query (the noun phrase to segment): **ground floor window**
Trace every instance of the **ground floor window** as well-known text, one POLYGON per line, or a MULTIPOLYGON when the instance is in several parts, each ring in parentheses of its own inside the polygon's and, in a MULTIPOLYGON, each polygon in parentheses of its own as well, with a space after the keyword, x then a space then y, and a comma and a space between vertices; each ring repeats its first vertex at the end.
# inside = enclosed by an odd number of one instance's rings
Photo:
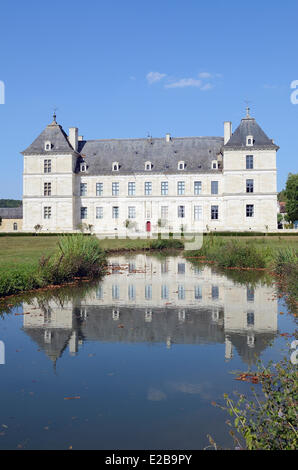
POLYGON ((185 206, 178 206, 178 217, 180 218, 184 218, 185 216, 185 206))
POLYGON ((112 209, 112 218, 117 219, 119 218, 119 208, 118 206, 114 206, 112 209))
POLYGON ((81 207, 81 213, 80 215, 81 219, 87 219, 87 207, 81 207))
POLYGON ((18 230, 18 226, 17 223, 13 223, 13 230, 16 231, 18 230))
POLYGON ((217 205, 215 206, 211 206, 211 219, 214 220, 218 220, 219 210, 218 212, 218 207, 217 205))
POLYGON ((246 205, 246 217, 253 217, 254 215, 254 205, 250 204, 248 205, 246 205))
POLYGON ((136 218, 136 208, 134 207, 128 207, 128 217, 129 219, 134 218, 136 218))
POLYGON ((96 219, 102 219, 103 217, 103 207, 96 207, 96 219))
POLYGON ((201 220, 202 218, 202 206, 194 206, 194 220, 201 220))
POLYGON ((50 219, 51 217, 51 207, 47 206, 45 206, 44 209, 44 219, 50 219))

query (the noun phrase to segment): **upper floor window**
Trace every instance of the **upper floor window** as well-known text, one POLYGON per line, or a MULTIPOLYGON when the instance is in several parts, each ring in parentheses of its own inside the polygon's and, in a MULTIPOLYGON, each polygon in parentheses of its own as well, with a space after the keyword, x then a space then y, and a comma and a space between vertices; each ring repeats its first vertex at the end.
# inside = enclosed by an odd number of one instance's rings
POLYGON ((51 196, 51 183, 44 183, 44 196, 51 196))
POLYGON ((213 195, 218 194, 218 181, 211 181, 211 194, 213 195))
POLYGON ((211 168, 214 169, 218 169, 218 164, 217 160, 216 160, 212 161, 212 163, 211 168))
POLYGON ((136 186, 135 182, 128 182, 128 195, 132 196, 135 195, 136 187, 136 186))
POLYGON ((44 148, 46 151, 50 151, 52 147, 52 146, 50 141, 46 141, 45 144, 44 148))
POLYGON ((246 146, 253 146, 253 141, 254 143, 253 137, 254 136, 250 135, 246 137, 246 146))
POLYGON ((96 183, 96 196, 102 196, 103 192, 103 183, 96 183))
POLYGON ((86 196, 87 194, 87 183, 80 183, 80 196, 86 196))
POLYGON ((253 193, 254 191, 254 180, 252 179, 247 179, 246 182, 246 192, 249 193, 253 193))
POLYGON ((184 170, 186 165, 185 166, 185 162, 184 161, 180 161, 179 163, 178 161, 178 170, 184 170))
POLYGON ((150 171, 151 170, 153 166, 152 163, 148 161, 148 162, 145 163, 145 169, 146 171, 150 171))
POLYGON ((152 183, 150 182, 145 182, 145 195, 151 195, 152 193, 152 183))
POLYGON ((112 195, 115 196, 119 195, 119 182, 113 182, 112 185, 112 195))
POLYGON ((253 155, 246 155, 246 169, 253 169, 254 167, 254 159, 253 155))
POLYGON ((168 195, 168 182, 161 182, 161 195, 168 195))
POLYGON ((197 195, 201 194, 202 188, 202 182, 200 181, 195 181, 194 184, 194 194, 197 195))
POLYGON ((185 191, 185 182, 183 181, 178 181, 177 184, 177 194, 180 195, 184 195, 185 191))
POLYGON ((80 165, 80 171, 82 172, 86 172, 87 168, 87 166, 85 162, 81 162, 80 165))
POLYGON ((51 173, 52 166, 51 165, 51 160, 47 159, 45 159, 44 162, 44 173, 51 173))
POLYGON ((117 162, 113 162, 112 167, 112 171, 118 171, 119 169, 119 163, 117 162))

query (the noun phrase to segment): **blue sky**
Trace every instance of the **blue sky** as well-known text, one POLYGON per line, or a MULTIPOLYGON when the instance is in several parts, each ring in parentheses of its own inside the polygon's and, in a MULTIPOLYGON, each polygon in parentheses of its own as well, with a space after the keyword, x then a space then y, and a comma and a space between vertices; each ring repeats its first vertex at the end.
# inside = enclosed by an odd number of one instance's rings
POLYGON ((268 0, 244 2, 215 0, 207 2, 196 0, 84 0, 51 0, 51 2, 2 0, 0 10, 0 81, 5 82, 5 104, 0 105, 0 155, 2 163, 0 178, 0 197, 20 198, 22 194, 22 157, 19 153, 28 146, 51 120, 54 106, 57 107, 57 119, 66 131, 73 126, 79 127, 79 133, 88 139, 146 137, 148 132, 155 138, 169 132, 174 136, 223 135, 223 121, 232 120, 234 130, 245 113, 246 100, 250 101, 252 113, 267 134, 281 147, 278 153, 278 190, 283 188, 289 172, 297 172, 298 136, 298 106, 290 103, 291 82, 298 79, 297 53, 298 39, 298 1, 288 0, 283 2, 268 0))

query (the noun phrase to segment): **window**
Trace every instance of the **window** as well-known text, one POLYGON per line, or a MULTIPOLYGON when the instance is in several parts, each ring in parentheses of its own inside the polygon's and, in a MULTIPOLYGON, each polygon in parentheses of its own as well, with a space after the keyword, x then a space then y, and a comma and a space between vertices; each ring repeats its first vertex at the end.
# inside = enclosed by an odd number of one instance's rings
POLYGON ((44 196, 51 196, 51 183, 44 183, 44 196))
POLYGON ((166 261, 162 262, 161 263, 161 274, 165 274, 168 273, 168 262, 166 261))
POLYGON ((80 214, 80 218, 83 219, 87 219, 87 207, 81 207, 80 214))
POLYGON ((250 302, 254 302, 254 288, 247 287, 247 301, 250 302))
POLYGON ((45 144, 44 150, 45 149, 47 151, 51 150, 52 146, 51 147, 51 142, 50 141, 46 141, 45 144))
POLYGON ((196 195, 200 195, 202 190, 202 182, 200 181, 195 181, 194 184, 194 194, 196 195))
POLYGON ((253 217, 254 215, 254 205, 250 204, 248 205, 246 205, 246 217, 253 217))
POLYGON ((178 274, 185 274, 185 263, 178 263, 178 274))
POLYGON ((103 194, 103 183, 96 183, 96 196, 102 196, 103 194))
POLYGON ((247 312, 247 325, 248 327, 253 326, 254 326, 254 312, 247 312))
POLYGON ((212 169, 218 169, 218 162, 216 161, 212 161, 212 167, 211 165, 212 169))
POLYGON ((168 195, 168 182, 161 182, 161 195, 168 195))
POLYGON ((211 181, 211 194, 213 195, 218 194, 218 181, 211 181))
POLYGON ((170 299, 169 298, 169 289, 167 285, 162 285, 161 288, 161 299, 166 300, 170 299))
POLYGON ((131 273, 135 273, 136 271, 136 267, 134 263, 129 263, 128 266, 128 272, 131 273))
POLYGON ((180 300, 184 300, 185 298, 185 287, 183 285, 179 285, 178 288, 178 299, 180 300))
POLYGON ((86 196, 87 194, 87 183, 80 183, 80 196, 86 196))
POLYGON ((218 212, 218 207, 217 205, 215 206, 211 206, 211 219, 214 220, 218 220, 219 210, 218 212))
MULTIPOLYGON (((112 284, 112 299, 115 300, 119 300, 120 292, 119 286, 118 284, 114 284, 113 286, 112 284)), ((119 316, 118 317, 119 319, 119 316)))
POLYGON ((219 297, 219 290, 218 286, 212 286, 211 294, 212 298, 212 300, 217 300, 219 297))
POLYGON ((185 216, 185 206, 178 206, 178 218, 184 218, 185 216))
POLYGON ((128 217, 129 219, 134 218, 136 218, 136 207, 128 207, 128 217))
POLYGON ((166 222, 168 219, 168 206, 161 206, 161 219, 166 222))
POLYGON ((119 163, 117 162, 113 162, 112 167, 112 171, 118 171, 119 169, 119 163))
POLYGON ((181 181, 178 181, 177 186, 177 194, 180 195, 184 195, 185 191, 185 182, 181 181))
POLYGON ((135 285, 130 284, 128 287, 128 296, 129 300, 135 300, 136 294, 136 290, 135 285))
POLYGON ((99 300, 103 300, 103 285, 104 284, 100 283, 97 288, 96 293, 96 298, 99 300))
POLYGON ((253 155, 247 155, 246 158, 246 169, 253 169, 254 167, 254 160, 253 155))
POLYGON ((194 295, 196 300, 201 300, 202 298, 202 287, 200 286, 195 286, 195 288, 194 295))
POLYGON ((150 171, 151 170, 153 165, 152 164, 151 162, 146 162, 145 165, 145 169, 146 171, 150 171))
POLYGON ((119 194, 119 182, 113 182, 112 185, 112 195, 114 196, 118 196, 119 194))
POLYGON ((131 196, 135 195, 135 190, 136 186, 135 182, 128 182, 128 195, 131 196))
POLYGON ((253 136, 249 135, 251 136, 247 136, 246 141, 246 145, 248 146, 252 146, 253 144, 253 136))
POLYGON ((114 206, 112 209, 112 218, 117 219, 119 218, 119 208, 118 206, 114 206))
POLYGON ((184 161, 180 161, 179 163, 178 161, 178 170, 184 170, 185 168, 185 162, 184 161))
POLYGON ((96 219, 102 219, 103 217, 103 207, 96 207, 96 219))
POLYGON ((51 160, 47 159, 45 160, 44 161, 44 173, 51 173, 51 160))
POLYGON ((81 162, 80 165, 80 172, 86 172, 87 168, 87 166, 85 162, 81 162))
POLYGON ((152 298, 152 285, 145 285, 145 299, 147 300, 151 300, 152 298))
POLYGON ((13 230, 16 231, 18 230, 18 226, 16 222, 14 222, 13 225, 13 230))
POLYGON ((51 207, 47 206, 45 206, 44 209, 44 219, 51 219, 51 207))
POLYGON ((152 183, 150 182, 145 182, 145 195, 151 195, 152 193, 152 183))
POLYGON ((199 221, 197 220, 202 220, 202 206, 194 206, 194 220, 199 221))
POLYGON ((254 191, 254 180, 250 179, 247 179, 246 182, 246 192, 249 193, 253 193, 254 191))

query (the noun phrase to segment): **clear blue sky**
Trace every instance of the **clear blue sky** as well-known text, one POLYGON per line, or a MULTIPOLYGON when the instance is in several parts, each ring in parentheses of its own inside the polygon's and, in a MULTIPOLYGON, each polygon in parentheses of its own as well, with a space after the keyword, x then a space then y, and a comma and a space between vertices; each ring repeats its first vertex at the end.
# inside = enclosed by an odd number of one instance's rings
POLYGON ((79 127, 79 133, 88 139, 144 137, 149 133, 157 138, 168 132, 175 136, 223 135, 223 121, 232 120, 234 130, 245 113, 245 100, 250 100, 252 113, 267 134, 281 147, 278 153, 278 190, 283 188, 288 172, 297 172, 298 136, 298 105, 290 104, 291 82, 298 79, 297 47, 298 43, 298 2, 294 0, 276 1, 263 0, 246 2, 214 0, 207 1, 191 0, 77 0, 26 1, 2 0, 0 10, 0 80, 5 83, 5 104, 0 106, 1 171, 0 178, 0 198, 20 198, 22 194, 22 157, 19 153, 28 146, 51 120, 53 108, 57 107, 57 119, 66 131, 73 126, 79 127))

